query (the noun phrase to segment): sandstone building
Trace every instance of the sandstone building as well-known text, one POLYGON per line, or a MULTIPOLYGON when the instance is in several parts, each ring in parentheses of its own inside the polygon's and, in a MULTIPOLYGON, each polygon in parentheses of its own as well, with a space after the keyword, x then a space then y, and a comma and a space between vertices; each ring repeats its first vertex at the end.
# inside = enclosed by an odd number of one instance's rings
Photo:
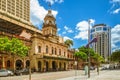
POLYGON ((0 37, 8 36, 10 38, 14 38, 12 37, 18 38, 24 42, 25 44, 31 48, 28 53, 29 55, 24 58, 17 56, 12 57, 12 54, 11 56, 5 53, 1 52, 0 53, 0 68, 17 69, 28 68, 30 65, 30 60, 31 62, 31 67, 37 71, 43 72, 44 71, 52 71, 63 70, 67 70, 68 68, 72 68, 74 59, 73 55, 74 51, 73 50, 69 50, 67 46, 64 43, 63 38, 57 35, 57 29, 56 20, 52 14, 52 10, 49 10, 44 19, 44 24, 43 22, 42 30, 39 30, 33 26, 30 22, 30 0, 0 0, 0 37))

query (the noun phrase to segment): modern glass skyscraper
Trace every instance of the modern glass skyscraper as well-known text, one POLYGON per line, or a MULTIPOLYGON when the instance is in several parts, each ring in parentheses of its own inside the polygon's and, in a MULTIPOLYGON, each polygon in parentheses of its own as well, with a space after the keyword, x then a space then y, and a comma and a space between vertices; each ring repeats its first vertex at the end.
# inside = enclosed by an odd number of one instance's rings
POLYGON ((111 31, 110 27, 109 27, 105 24, 96 24, 98 25, 94 25, 91 30, 90 34, 90 38, 92 39, 96 37, 97 37, 97 42, 96 43, 92 43, 92 46, 96 53, 100 54, 102 56, 104 56, 102 57, 106 60, 104 61, 108 61, 108 59, 111 53, 111 31))
POLYGON ((24 22, 28 22, 29 24, 30 18, 30 0, 0 0, 0 13, 3 13, 9 16, 19 19, 24 22))

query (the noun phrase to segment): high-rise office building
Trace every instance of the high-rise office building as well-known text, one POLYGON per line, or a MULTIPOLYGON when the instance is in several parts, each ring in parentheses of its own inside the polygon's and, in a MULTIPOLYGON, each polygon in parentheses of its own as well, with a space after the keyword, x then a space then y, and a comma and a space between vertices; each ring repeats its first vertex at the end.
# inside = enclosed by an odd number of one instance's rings
POLYGON ((23 22, 29 23, 30 19, 30 0, 0 0, 0 13, 4 13, 6 15, 13 17, 22 21, 23 22))
POLYGON ((97 42, 92 44, 92 46, 96 53, 100 54, 105 60, 106 61, 108 61, 108 59, 111 53, 111 31, 110 27, 106 26, 108 25, 102 24, 98 24, 96 25, 95 25, 92 27, 90 35, 91 39, 95 38, 96 36, 97 38, 97 42))

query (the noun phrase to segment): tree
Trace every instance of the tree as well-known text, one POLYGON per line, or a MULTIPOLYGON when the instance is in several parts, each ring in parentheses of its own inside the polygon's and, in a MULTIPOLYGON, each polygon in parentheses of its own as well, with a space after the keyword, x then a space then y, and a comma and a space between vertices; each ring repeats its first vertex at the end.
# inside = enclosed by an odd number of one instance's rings
POLYGON ((120 50, 115 50, 117 51, 114 51, 110 57, 111 61, 115 61, 116 62, 120 61, 120 50))
POLYGON ((83 46, 77 49, 81 52, 82 52, 86 53, 88 56, 89 52, 92 57, 95 53, 93 49, 91 48, 87 48, 83 46))
MULTIPOLYGON (((13 56, 13 62, 16 62, 14 61, 15 59, 14 60, 15 56, 25 57, 28 53, 28 51, 29 47, 25 46, 25 44, 22 44, 24 43, 20 40, 16 38, 9 39, 8 37, 0 37, 0 51, 12 56, 13 56)), ((15 66, 13 69, 15 70, 15 66)))
POLYGON ((25 57, 28 53, 29 46, 28 48, 25 44, 24 45, 22 41, 16 38, 12 38, 11 41, 11 45, 10 52, 14 55, 20 56, 21 57, 25 57))
POLYGON ((66 43, 64 44, 68 46, 69 49, 73 44, 73 41, 69 39, 68 39, 63 43, 66 43))
POLYGON ((97 71, 99 76, 99 69, 100 63, 105 61, 104 58, 97 53, 95 53, 95 54, 92 58, 96 61, 97 67, 97 71))
POLYGON ((87 48, 83 46, 79 48, 78 49, 77 53, 76 51, 74 55, 77 57, 87 61, 88 56, 89 52, 91 56, 94 56, 95 53, 93 49, 91 48, 87 48))
POLYGON ((24 45, 22 41, 16 38, 9 39, 8 37, 1 37, 0 40, 0 50, 1 52, 5 52, 9 54, 16 55, 21 57, 25 57, 28 53, 28 49, 30 49, 28 47, 24 45))
POLYGON ((97 53, 96 52, 92 58, 96 61, 100 63, 105 61, 104 58, 97 53))
POLYGON ((74 53, 75 57, 82 59, 82 60, 86 60, 87 58, 87 57, 86 53, 82 52, 75 52, 75 55, 74 53))

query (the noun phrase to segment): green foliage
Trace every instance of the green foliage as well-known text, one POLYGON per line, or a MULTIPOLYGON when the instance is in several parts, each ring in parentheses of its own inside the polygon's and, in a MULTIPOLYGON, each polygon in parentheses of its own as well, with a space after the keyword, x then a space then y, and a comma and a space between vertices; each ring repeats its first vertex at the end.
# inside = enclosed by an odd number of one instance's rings
POLYGON ((82 52, 75 52, 74 56, 75 54, 75 56, 84 60, 88 59, 87 58, 87 57, 86 53, 82 52))
POLYGON ((22 41, 16 38, 12 38, 11 40, 7 37, 4 37, 0 38, 0 51, 6 51, 8 53, 12 53, 10 54, 17 55, 23 57, 27 55, 28 54, 28 50, 29 48, 28 47, 24 45, 22 41))
POLYGON ((91 57, 92 56, 95 54, 93 50, 94 49, 84 47, 83 45, 82 47, 78 48, 78 49, 77 53, 76 51, 74 55, 77 57, 82 59, 85 60, 89 57, 88 56, 89 52, 91 57))
POLYGON ((95 53, 93 49, 91 48, 87 48, 83 46, 79 48, 78 47, 79 52, 83 52, 87 54, 88 56, 89 52, 92 57, 95 53))
POLYGON ((117 50, 113 52, 110 58, 111 58, 111 61, 118 61, 116 62, 120 61, 120 50, 117 50))
POLYGON ((0 38, 0 51, 9 51, 11 49, 7 48, 11 46, 10 41, 7 37, 3 38, 0 38))
POLYGON ((79 48, 78 49, 77 53, 76 51, 74 55, 77 57, 82 59, 85 60, 88 58, 88 54, 90 53, 90 55, 95 61, 104 62, 104 58, 98 54, 94 52, 95 51, 91 48, 87 48, 83 46, 79 48))
POLYGON ((105 61, 104 58, 97 53, 95 53, 94 56, 92 56, 93 59, 100 63, 105 61))
POLYGON ((64 42, 69 48, 73 45, 73 41, 68 39, 64 42))

